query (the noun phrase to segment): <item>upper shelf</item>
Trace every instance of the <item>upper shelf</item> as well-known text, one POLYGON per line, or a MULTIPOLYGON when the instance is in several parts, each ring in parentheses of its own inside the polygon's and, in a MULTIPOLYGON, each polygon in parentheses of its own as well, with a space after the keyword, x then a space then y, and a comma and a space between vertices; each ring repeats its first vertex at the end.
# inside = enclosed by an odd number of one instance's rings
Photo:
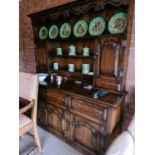
POLYGON ((60 57, 65 58, 82 58, 89 59, 87 58, 92 59, 96 58, 96 56, 90 55, 90 56, 76 55, 63 55, 65 54, 61 55, 55 55, 57 54, 51 56, 50 54, 49 57, 54 57, 52 56, 57 57, 58 57, 62 58, 60 57))
POLYGON ((87 40, 99 38, 103 38, 106 37, 104 38, 109 37, 122 37, 122 36, 126 37, 126 32, 119 34, 103 34, 99 36, 93 36, 87 35, 83 37, 74 37, 74 36, 67 38, 61 38, 59 37, 55 39, 50 39, 48 38, 44 40, 39 39, 38 37, 36 38, 34 38, 37 43, 38 41, 41 42, 46 42, 61 41, 67 41, 82 40, 87 40))

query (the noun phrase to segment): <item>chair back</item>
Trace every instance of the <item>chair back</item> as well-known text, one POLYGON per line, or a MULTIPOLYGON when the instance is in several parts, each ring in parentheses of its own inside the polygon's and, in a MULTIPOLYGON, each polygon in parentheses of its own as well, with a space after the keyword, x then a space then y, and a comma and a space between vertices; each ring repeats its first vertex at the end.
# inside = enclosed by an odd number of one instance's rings
POLYGON ((37 102, 38 90, 38 76, 35 74, 33 74, 21 72, 19 74, 19 96, 30 101, 32 101, 32 99, 36 100, 37 102))
POLYGON ((38 84, 39 84, 38 80, 38 76, 37 74, 33 74, 22 72, 20 72, 19 75, 19 97, 21 97, 30 101, 34 100, 35 101, 34 106, 32 109, 32 116, 31 116, 34 123, 36 123, 37 112, 38 92, 38 84))

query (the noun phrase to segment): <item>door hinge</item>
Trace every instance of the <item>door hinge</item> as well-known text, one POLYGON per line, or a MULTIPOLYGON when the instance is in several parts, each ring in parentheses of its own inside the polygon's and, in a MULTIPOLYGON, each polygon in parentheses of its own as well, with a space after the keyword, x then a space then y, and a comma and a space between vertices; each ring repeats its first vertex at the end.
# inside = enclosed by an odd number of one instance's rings
POLYGON ((117 86, 117 90, 120 91, 121 91, 121 84, 118 84, 117 86))
POLYGON ((124 72, 122 71, 120 71, 119 76, 121 79, 124 77, 124 72))

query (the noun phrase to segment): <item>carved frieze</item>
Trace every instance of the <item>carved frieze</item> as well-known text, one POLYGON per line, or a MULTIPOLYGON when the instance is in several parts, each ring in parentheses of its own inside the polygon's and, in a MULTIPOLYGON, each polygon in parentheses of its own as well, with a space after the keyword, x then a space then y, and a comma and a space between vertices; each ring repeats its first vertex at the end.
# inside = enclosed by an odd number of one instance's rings
POLYGON ((80 5, 76 6, 73 5, 72 8, 68 8, 62 11, 56 12, 51 13, 50 16, 51 19, 57 19, 61 16, 65 17, 69 17, 71 13, 76 15, 80 15, 85 14, 91 9, 95 9, 93 10, 96 11, 104 10, 106 4, 111 4, 115 6, 119 6, 123 4, 123 5, 127 5, 128 3, 128 1, 126 0, 101 0, 96 1, 92 0, 94 1, 85 1, 88 2, 84 4, 79 6, 80 5))

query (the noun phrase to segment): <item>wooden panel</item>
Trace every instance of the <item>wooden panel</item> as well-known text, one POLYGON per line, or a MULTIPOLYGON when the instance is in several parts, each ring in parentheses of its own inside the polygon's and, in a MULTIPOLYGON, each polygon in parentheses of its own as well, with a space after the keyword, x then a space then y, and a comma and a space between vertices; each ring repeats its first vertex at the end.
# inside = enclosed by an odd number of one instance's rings
POLYGON ((100 78, 96 78, 95 81, 95 86, 99 88, 103 88, 111 90, 117 90, 118 88, 117 84, 115 82, 103 81, 104 80, 100 78))
POLYGON ((106 45, 103 45, 103 47, 101 51, 100 52, 100 75, 105 74, 113 76, 117 76, 118 62, 119 51, 115 49, 117 48, 114 45, 113 43, 112 46, 109 44, 106 45))
POLYGON ((51 103, 59 106, 59 104, 65 106, 66 101, 65 103, 66 99, 65 94, 59 92, 55 92, 48 90, 47 91, 47 96, 46 94, 49 105, 51 103))
POLYGON ((117 77, 118 75, 119 60, 120 54, 119 54, 120 52, 120 47, 119 43, 116 42, 111 40, 111 38, 108 39, 104 41, 104 37, 103 40, 103 41, 100 45, 100 51, 98 51, 99 53, 99 76, 110 75, 108 76, 117 77))
POLYGON ((91 116, 99 119, 103 119, 106 120, 107 109, 105 107, 104 109, 99 107, 94 106, 93 103, 87 102, 83 100, 78 100, 80 99, 73 98, 72 101, 71 108, 75 110, 79 111, 88 115, 92 115, 91 116))
POLYGON ((41 124, 41 126, 46 128, 48 124, 47 121, 48 116, 48 112, 47 107, 45 101, 41 100, 43 101, 39 100, 38 104, 38 108, 37 119, 40 126, 41 124))
POLYGON ((37 72, 47 72, 48 70, 48 66, 47 55, 46 46, 44 41, 39 41, 41 42, 36 43, 35 54, 36 52, 36 60, 37 68, 37 72))
POLYGON ((116 35, 115 36, 105 35, 105 37, 99 39, 95 39, 95 45, 97 57, 95 61, 95 76, 96 74, 95 82, 95 86, 97 87, 101 87, 114 90, 121 91, 121 83, 123 76, 123 59, 125 54, 123 49, 125 48, 121 46, 123 41, 122 41, 124 36, 120 36, 116 35))
POLYGON ((74 115, 73 128, 73 139, 72 139, 74 142, 79 144, 79 146, 83 147, 83 146, 92 151, 95 153, 99 153, 100 134, 99 133, 99 126, 94 123, 92 123, 92 122, 85 119, 81 117, 74 115))
POLYGON ((46 54, 45 47, 43 46, 39 46, 38 49, 38 64, 41 65, 46 65, 46 54))
POLYGON ((122 119, 123 112, 123 108, 124 98, 122 98, 121 104, 116 108, 113 109, 112 113, 111 117, 112 115, 111 120, 109 124, 111 125, 111 133, 112 131, 120 120, 122 119))
POLYGON ((64 126, 64 120, 65 122, 64 117, 64 111, 62 109, 50 104, 47 105, 48 109, 48 122, 49 128, 50 128, 56 132, 58 132, 60 134, 64 134, 64 129, 65 131, 64 126))
POLYGON ((120 103, 119 106, 118 106, 114 108, 109 108, 108 117, 107 115, 108 120, 108 124, 107 129, 108 133, 111 134, 116 126, 122 118, 123 112, 124 96, 119 103, 120 103))
POLYGON ((37 121, 38 119, 38 124, 42 126, 42 127, 46 127, 47 124, 45 123, 47 123, 46 112, 39 109, 38 112, 38 116, 37 121))

